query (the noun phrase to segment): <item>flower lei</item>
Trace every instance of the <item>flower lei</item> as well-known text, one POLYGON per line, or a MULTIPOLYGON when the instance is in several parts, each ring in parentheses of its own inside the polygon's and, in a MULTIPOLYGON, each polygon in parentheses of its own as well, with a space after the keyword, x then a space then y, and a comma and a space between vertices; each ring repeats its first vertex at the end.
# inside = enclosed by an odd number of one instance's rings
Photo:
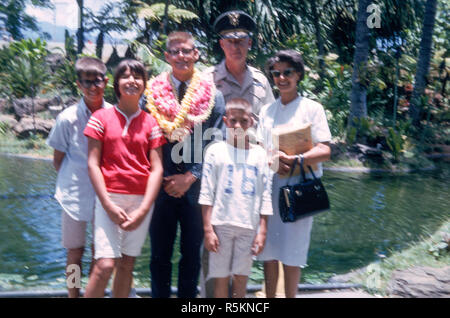
POLYGON ((195 125, 208 119, 214 106, 215 86, 211 80, 202 79, 198 71, 194 69, 194 73, 181 103, 178 102, 177 91, 169 73, 163 73, 150 80, 144 93, 147 98, 147 108, 156 120, 166 136, 170 136, 172 132, 178 128, 185 128, 189 129, 195 125))

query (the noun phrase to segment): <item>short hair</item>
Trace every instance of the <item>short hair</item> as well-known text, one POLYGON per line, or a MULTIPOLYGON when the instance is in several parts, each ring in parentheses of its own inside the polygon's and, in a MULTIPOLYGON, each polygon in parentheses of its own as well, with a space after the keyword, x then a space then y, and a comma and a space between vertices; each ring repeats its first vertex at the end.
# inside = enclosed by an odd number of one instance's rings
POLYGON ((233 98, 226 103, 226 108, 225 106, 226 112, 226 113, 230 110, 234 109, 238 110, 242 110, 246 112, 249 115, 253 114, 252 113, 252 107, 251 103, 247 100, 243 98, 233 98))
POLYGON ((300 73, 300 77, 298 82, 302 81, 304 78, 305 69, 303 59, 300 53, 295 50, 290 49, 286 50, 279 50, 275 55, 267 60, 265 69, 268 76, 273 79, 270 71, 271 71, 276 63, 283 62, 287 63, 295 69, 295 71, 300 73))
POLYGON ((183 42, 192 41, 193 44, 195 49, 195 39, 192 35, 191 33, 184 31, 174 31, 170 33, 169 34, 166 41, 166 50, 169 48, 173 41, 174 42, 183 42))
POLYGON ((132 59, 125 59, 120 62, 117 67, 114 74, 114 85, 113 83, 115 93, 116 93, 117 98, 120 98, 119 81, 120 77, 129 69, 131 72, 139 75, 143 77, 144 81, 144 86, 145 88, 147 83, 148 77, 148 75, 144 65, 139 61, 132 59))
POLYGON ((94 75, 104 77, 106 73, 107 69, 104 63, 100 59, 93 57, 82 57, 76 60, 75 67, 77 77, 79 80, 83 74, 88 75, 94 75))

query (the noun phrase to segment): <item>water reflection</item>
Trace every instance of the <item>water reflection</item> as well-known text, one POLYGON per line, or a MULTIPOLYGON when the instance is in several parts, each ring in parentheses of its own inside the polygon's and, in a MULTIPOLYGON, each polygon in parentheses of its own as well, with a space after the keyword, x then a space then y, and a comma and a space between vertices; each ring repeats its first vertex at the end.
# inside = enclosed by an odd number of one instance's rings
MULTIPOLYGON (((449 186, 448 179, 450 177, 449 168, 437 172, 420 174, 388 175, 349 174, 326 171, 323 180, 330 197, 331 211, 315 216, 308 262, 309 266, 303 271, 303 279, 309 282, 316 282, 317 278, 325 279, 333 273, 343 273, 364 266, 380 257, 389 256, 389 251, 402 249, 425 234, 436 230, 444 217, 448 217, 449 186)), ((64 272, 65 260, 65 252, 60 243, 60 208, 53 196, 56 174, 50 161, 33 160, 4 156, 0 157, 0 289, 65 288, 64 272)), ((149 274, 148 263, 150 252, 148 238, 141 255, 137 260, 135 271, 135 285, 141 287, 149 287, 149 274)), ((256 263, 253 270, 252 283, 262 279, 261 264, 256 263)), ((83 260, 84 264, 83 273, 87 274, 91 251, 87 249, 83 260)), ((174 260, 179 259, 179 252, 175 251, 174 260)), ((172 283, 176 283, 176 271, 174 271, 172 283)))

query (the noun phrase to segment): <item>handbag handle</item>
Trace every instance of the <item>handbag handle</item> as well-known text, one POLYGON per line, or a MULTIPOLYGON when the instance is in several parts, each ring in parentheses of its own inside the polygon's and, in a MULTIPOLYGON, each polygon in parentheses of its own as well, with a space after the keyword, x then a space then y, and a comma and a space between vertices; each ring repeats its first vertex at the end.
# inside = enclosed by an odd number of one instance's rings
MULTIPOLYGON (((291 167, 289 176, 288 183, 289 184, 293 173, 297 164, 298 160, 299 161, 301 174, 301 178, 303 178, 303 181, 306 181, 306 176, 305 171, 303 167, 303 163, 304 159, 303 157, 297 156, 293 163, 291 167)), ((314 180, 316 180, 317 179, 310 165, 307 166, 314 180)), ((301 179, 300 181, 302 181, 301 179)))

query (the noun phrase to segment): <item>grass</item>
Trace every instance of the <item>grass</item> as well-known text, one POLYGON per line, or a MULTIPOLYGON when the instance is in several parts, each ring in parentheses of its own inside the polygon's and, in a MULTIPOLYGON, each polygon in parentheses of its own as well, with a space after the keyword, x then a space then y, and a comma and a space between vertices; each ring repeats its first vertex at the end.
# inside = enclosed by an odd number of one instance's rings
POLYGON ((428 267, 441 268, 450 265, 450 219, 446 219, 441 227, 433 234, 423 238, 420 242, 413 244, 408 248, 402 251, 395 252, 390 256, 378 262, 370 264, 364 271, 355 275, 351 282, 362 284, 369 293, 385 296, 389 295, 389 283, 393 273, 396 270, 403 270, 417 266, 424 267, 428 267))
POLYGON ((7 130, 5 131, 0 130, 0 153, 18 154, 36 157, 43 157, 47 158, 51 157, 53 153, 53 149, 45 143, 45 138, 39 135, 31 136, 25 139, 21 139, 17 138, 13 132, 7 130))

